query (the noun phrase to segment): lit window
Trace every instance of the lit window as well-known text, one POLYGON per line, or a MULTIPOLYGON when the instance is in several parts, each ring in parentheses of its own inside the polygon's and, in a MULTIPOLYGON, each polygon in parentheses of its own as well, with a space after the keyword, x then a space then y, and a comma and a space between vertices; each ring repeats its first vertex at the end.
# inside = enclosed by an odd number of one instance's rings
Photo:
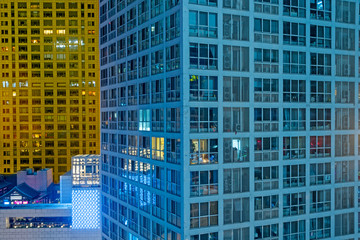
POLYGON ((48 35, 53 34, 53 30, 44 30, 44 35, 48 35))

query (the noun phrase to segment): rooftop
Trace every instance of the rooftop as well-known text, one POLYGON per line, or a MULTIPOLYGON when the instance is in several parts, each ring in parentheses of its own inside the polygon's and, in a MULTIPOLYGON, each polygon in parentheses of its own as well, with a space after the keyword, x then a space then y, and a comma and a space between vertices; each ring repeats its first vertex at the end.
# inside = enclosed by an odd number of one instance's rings
POLYGON ((71 209, 73 205, 69 204, 31 204, 15 205, 17 204, 9 205, 5 205, 1 204, 0 207, 0 209, 71 209))

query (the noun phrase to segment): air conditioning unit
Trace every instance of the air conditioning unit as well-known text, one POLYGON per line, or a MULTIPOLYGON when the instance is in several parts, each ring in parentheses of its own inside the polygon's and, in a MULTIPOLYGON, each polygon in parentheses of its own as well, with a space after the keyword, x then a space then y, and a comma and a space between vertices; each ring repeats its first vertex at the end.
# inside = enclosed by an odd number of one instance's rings
POLYGON ((226 100, 231 100, 231 88, 229 87, 225 87, 224 90, 224 97, 222 97, 226 100))
POLYGON ((270 124, 268 123, 264 123, 263 126, 263 131, 267 132, 270 131, 270 124))
POLYGON ((231 38, 231 25, 229 24, 224 24, 224 28, 223 28, 224 30, 223 35, 224 33, 224 38, 229 39, 231 38))
POLYGON ((255 72, 262 72, 262 65, 256 64, 255 67, 255 72))
POLYGON ((255 124, 255 131, 258 131, 256 132, 261 131, 262 131, 262 124, 255 124))
POLYGON ((265 152, 264 154, 263 152, 263 161, 270 161, 271 160, 270 157, 270 153, 269 152, 265 152))
POLYGON ((242 130, 242 128, 240 124, 236 124, 236 128, 235 131, 237 132, 241 132, 242 130))
POLYGON ((224 66, 226 66, 228 68, 232 67, 231 66, 231 60, 230 56, 225 56, 224 59, 224 66))
POLYGON ((224 157, 223 162, 231 162, 231 152, 229 151, 224 151, 224 157))
POLYGON ((224 119, 224 131, 231 131, 232 127, 231 129, 231 119, 224 119))
POLYGON ((231 148, 231 141, 225 141, 224 139, 224 150, 227 150, 231 148))

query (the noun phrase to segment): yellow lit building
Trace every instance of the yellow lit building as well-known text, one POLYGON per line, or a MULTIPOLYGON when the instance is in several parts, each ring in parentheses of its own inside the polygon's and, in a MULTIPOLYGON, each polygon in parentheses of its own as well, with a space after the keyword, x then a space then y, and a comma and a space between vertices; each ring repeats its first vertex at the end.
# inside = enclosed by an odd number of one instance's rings
POLYGON ((12 174, 21 169, 30 167, 35 169, 48 168, 53 168, 55 182, 58 182, 59 176, 71 169, 71 156, 82 154, 99 154, 100 149, 99 142, 99 88, 98 11, 98 0, 55 0, 0 0, 0 76, 0 174, 12 174))

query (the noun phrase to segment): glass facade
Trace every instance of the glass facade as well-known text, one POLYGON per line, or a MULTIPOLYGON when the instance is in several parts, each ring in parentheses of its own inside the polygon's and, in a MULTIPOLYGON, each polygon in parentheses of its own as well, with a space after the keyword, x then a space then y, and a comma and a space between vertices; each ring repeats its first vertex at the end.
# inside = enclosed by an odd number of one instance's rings
POLYGON ((246 240, 251 239, 285 239, 358 238, 359 215, 353 213, 358 206, 357 200, 359 140, 357 124, 359 97, 359 2, 352 0, 253 0, 182 0, 100 0, 101 99, 102 199, 106 206, 102 211, 102 239, 163 239, 172 240, 189 239, 193 240, 204 239, 246 240))

